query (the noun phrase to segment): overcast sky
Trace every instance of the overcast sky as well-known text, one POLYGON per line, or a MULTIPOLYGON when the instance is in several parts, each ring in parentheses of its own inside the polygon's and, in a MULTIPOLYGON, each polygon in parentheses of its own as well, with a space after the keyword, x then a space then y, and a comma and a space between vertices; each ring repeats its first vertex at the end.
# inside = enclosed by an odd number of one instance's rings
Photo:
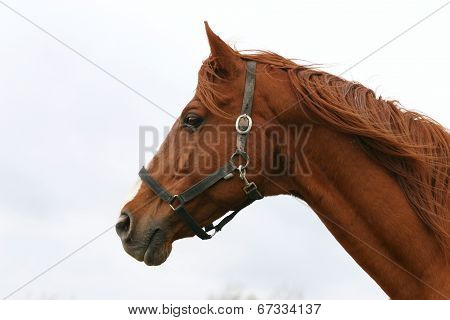
MULTIPOLYGON (((172 118, 77 55, 0 3, 0 272, 0 296, 5 296, 60 259, 114 224, 122 206, 136 185, 139 162, 138 146, 139 126, 154 126, 161 130, 174 122, 172 118)), ((4 0, 7 4, 172 114, 177 116, 194 93, 198 68, 209 53, 203 22, 207 19, 216 33, 239 49, 267 49, 291 58, 298 58, 325 65, 325 70, 339 74, 442 5, 443 1, 400 2, 388 1, 364 2, 318 1, 228 1, 214 7, 211 1, 50 1, 22 1, 4 0)), ((160 267, 148 267, 126 255, 115 232, 111 230, 17 293, 12 298, 105 299, 161 299, 222 297, 227 292, 237 292, 262 298, 304 298, 385 299, 386 296, 339 245, 308 206, 285 196, 262 200, 248 208, 211 242, 192 238, 176 242, 169 260, 160 267)), ((443 38, 449 30, 450 10, 449 5, 345 74, 345 78, 357 80, 385 97, 398 100, 407 108, 421 111, 450 127, 449 102, 450 46, 443 38)))

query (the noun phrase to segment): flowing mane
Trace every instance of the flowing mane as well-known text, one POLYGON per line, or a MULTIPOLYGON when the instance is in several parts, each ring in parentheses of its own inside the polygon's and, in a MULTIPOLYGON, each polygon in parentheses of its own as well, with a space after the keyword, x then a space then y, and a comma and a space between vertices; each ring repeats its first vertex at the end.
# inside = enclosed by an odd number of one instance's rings
MULTIPOLYGON (((358 137, 363 149, 375 160, 384 167, 396 178, 411 206, 420 218, 442 244, 448 248, 450 244, 449 177, 450 136, 446 128, 422 114, 402 109, 397 101, 384 100, 371 90, 356 82, 345 80, 337 76, 316 69, 312 66, 303 66, 271 52, 261 51, 251 54, 235 51, 236 55, 245 60, 252 60, 284 70, 287 74, 293 89, 297 94, 299 102, 295 107, 309 116, 311 120, 338 131, 358 137)), ((215 104, 217 92, 215 88, 213 78, 218 76, 215 71, 215 60, 209 56, 200 70, 197 96, 204 105, 214 113, 227 117, 229 116, 215 104)))

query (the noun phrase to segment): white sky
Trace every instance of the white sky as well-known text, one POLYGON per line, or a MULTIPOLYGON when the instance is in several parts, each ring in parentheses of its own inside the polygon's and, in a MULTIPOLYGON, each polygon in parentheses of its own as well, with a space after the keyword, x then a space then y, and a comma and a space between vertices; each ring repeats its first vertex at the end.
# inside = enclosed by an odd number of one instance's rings
MULTIPOLYGON (((125 200, 137 181, 138 163, 138 129, 142 124, 162 128, 173 123, 172 119, 0 4, 0 178, 0 296, 4 296, 114 223, 125 200)), ((292 58, 299 58, 326 65, 329 72, 340 73, 442 5, 444 1, 379 1, 368 3, 360 1, 228 1, 213 6, 211 1, 180 2, 117 1, 6 1, 6 3, 176 116, 193 94, 198 68, 209 52, 202 22, 207 19, 215 32, 239 49, 267 49, 292 58)), ((112 230, 16 294, 13 298, 102 299, 161 299, 221 297, 227 291, 237 291, 260 298, 304 298, 385 299, 386 295, 354 262, 327 231, 309 208, 288 197, 276 197, 254 204, 212 241, 189 239, 176 242, 169 260, 160 267, 150 268, 126 255, 116 234, 112 230)), ((450 21, 449 5, 347 73, 344 77, 359 81, 385 97, 397 99, 407 108, 422 111, 449 127, 449 94, 450 47, 447 40, 450 21)))

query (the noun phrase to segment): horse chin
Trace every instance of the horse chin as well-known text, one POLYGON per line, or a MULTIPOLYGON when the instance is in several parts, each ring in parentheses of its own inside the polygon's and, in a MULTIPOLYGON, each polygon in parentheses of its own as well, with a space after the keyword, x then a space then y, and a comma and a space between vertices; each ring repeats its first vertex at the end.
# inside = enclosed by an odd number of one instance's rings
POLYGON ((152 238, 145 252, 143 261, 146 265, 151 266, 156 266, 160 265, 166 261, 171 252, 172 248, 172 243, 166 240, 164 234, 161 230, 161 232, 157 232, 152 238))

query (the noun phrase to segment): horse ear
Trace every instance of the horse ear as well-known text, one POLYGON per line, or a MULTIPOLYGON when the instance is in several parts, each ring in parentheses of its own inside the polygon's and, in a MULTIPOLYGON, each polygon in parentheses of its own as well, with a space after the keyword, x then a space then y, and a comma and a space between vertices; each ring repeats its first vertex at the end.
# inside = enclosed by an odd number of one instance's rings
POLYGON ((215 60, 220 71, 224 71, 229 74, 233 72, 236 68, 237 62, 239 58, 237 56, 236 51, 229 46, 218 36, 213 32, 205 20, 205 27, 211 51, 211 55, 215 60))

